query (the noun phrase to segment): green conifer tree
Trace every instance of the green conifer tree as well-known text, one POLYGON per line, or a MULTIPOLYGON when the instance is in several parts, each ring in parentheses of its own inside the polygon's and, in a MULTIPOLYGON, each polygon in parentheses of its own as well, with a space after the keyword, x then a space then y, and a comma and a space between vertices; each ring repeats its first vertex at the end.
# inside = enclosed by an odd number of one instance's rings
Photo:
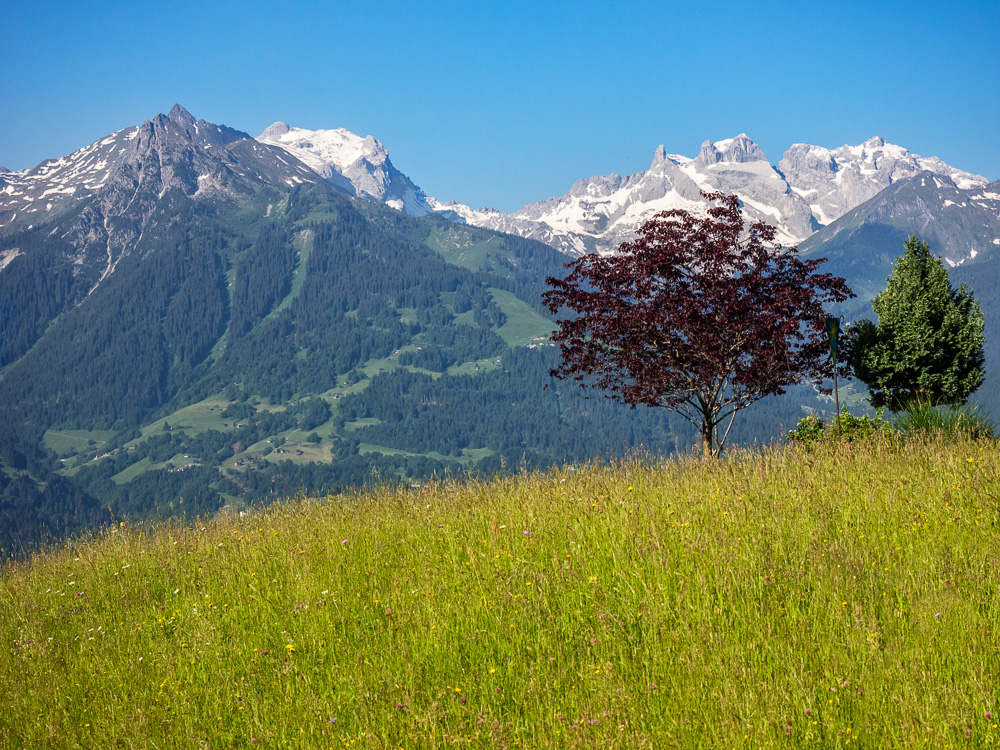
POLYGON ((962 404, 982 384, 984 377, 984 318, 978 302, 964 283, 957 291, 950 284, 947 271, 925 242, 912 235, 904 245, 905 253, 896 260, 885 290, 873 299, 873 307, 878 319, 877 324, 866 319, 859 322, 847 341, 847 358, 856 376, 868 386, 872 405, 898 411, 912 407, 962 404))

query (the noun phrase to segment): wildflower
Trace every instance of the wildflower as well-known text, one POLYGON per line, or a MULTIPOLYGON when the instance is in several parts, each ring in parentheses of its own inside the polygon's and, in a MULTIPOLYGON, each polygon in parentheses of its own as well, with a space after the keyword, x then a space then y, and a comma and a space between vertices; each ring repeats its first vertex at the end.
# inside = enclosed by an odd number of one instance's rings
POLYGON ((530 531, 528 530, 524 530, 523 532, 523 536, 530 536, 530 531))
POLYGON ((346 545, 348 541, 347 539, 343 539, 341 543, 342 545, 346 545))
POLYGON ((289 652, 295 652, 296 648, 291 644, 286 644, 285 649, 289 652))

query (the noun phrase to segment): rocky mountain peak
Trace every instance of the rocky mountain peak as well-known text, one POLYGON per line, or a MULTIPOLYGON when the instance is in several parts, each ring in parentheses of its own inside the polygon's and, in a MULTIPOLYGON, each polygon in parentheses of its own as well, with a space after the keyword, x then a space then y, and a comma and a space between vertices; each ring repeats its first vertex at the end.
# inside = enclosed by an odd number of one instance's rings
POLYGON ((762 161, 767 162, 767 157, 757 144, 743 132, 734 138, 719 141, 714 143, 707 139, 702 143, 697 161, 704 166, 725 162, 730 163, 749 163, 762 161))
POLYGON ((702 144, 700 148, 699 154, 696 160, 700 165, 708 165, 717 163, 721 160, 721 155, 710 139, 706 139, 702 144))
POLYGON ((160 148, 168 143, 192 143, 200 145, 223 145, 250 138, 248 134, 223 125, 222 126, 202 120, 197 120, 181 105, 175 104, 167 114, 159 114, 144 123, 135 144, 140 151, 147 147, 160 148))
POLYGON ((987 183, 984 178, 951 167, 935 157, 924 158, 911 153, 905 148, 888 142, 880 136, 874 136, 858 146, 845 145, 835 149, 805 144, 794 144, 786 153, 778 165, 794 192, 808 201, 821 225, 827 225, 853 208, 869 200, 894 183, 914 176, 926 169, 964 189, 987 183))
POLYGON ((290 126, 283 122, 276 122, 262 133, 257 140, 262 143, 278 147, 290 153, 328 181, 354 195, 365 197, 417 216, 428 213, 431 209, 422 190, 393 166, 382 143, 372 135, 362 136, 345 129, 311 130, 290 126))
POLYGON ((653 160, 650 167, 651 169, 659 165, 663 165, 667 162, 668 158, 666 151, 665 146, 661 144, 654 153, 653 160))
POLYGON ((114 272, 121 258, 134 252, 146 229, 164 214, 162 200, 233 204, 262 190, 319 180, 310 168, 234 129, 197 119, 177 104, 166 114, 160 113, 140 126, 125 128, 59 159, 48 160, 34 168, 0 178, 0 182, 17 181, 9 190, 0 191, 0 229, 16 221, 25 225, 67 217, 61 236, 76 258, 89 258, 93 263, 88 282, 95 288, 114 272))
POLYGON ((167 118, 179 124, 186 125, 195 125, 195 118, 183 106, 175 103, 167 115, 167 118))
POLYGON ((726 161, 743 163, 763 161, 767 162, 767 157, 757 144, 744 133, 734 138, 725 150, 726 161))
POLYGON ((876 136, 859 145, 830 149, 801 143, 792 145, 776 169, 770 165, 763 150, 744 132, 734 137, 714 142, 705 139, 695 159, 668 153, 663 145, 656 149, 649 170, 622 177, 614 174, 578 180, 565 195, 536 203, 509 214, 477 212, 465 207, 449 207, 469 223, 538 239, 574 256, 595 250, 606 254, 633 236, 636 227, 660 210, 677 208, 698 210, 702 190, 735 193, 745 200, 750 218, 776 225, 780 242, 789 245, 798 243, 895 182, 927 169, 926 184, 952 190, 986 186, 986 179, 954 169, 935 158, 923 159, 876 136))
POLYGON ((291 127, 285 122, 281 121, 277 121, 266 128, 258 138, 260 140, 276 139, 291 131, 291 127))
POLYGON ((366 135, 362 141, 362 154, 364 158, 374 165, 380 165, 385 163, 388 159, 388 153, 381 142, 370 135, 366 135))

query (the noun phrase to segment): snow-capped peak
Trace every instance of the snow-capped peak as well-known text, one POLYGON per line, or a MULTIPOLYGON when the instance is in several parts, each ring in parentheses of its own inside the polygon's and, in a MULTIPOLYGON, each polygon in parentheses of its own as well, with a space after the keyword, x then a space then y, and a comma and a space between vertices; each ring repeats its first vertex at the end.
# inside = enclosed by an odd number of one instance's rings
POLYGON ((822 225, 826 225, 853 208, 873 197, 889 185, 927 170, 949 178, 962 190, 988 184, 985 178, 952 167, 935 157, 926 158, 913 154, 905 148, 888 142, 883 137, 875 136, 856 146, 844 145, 834 149, 805 144, 794 144, 784 155, 778 166, 794 192, 807 200, 814 214, 822 225))
POLYGON ((326 179, 353 194, 383 203, 412 215, 422 215, 431 212, 425 193, 393 166, 382 143, 371 135, 361 136, 343 128, 314 130, 295 127, 279 120, 267 128, 256 140, 286 150, 326 179))
POLYGON ((370 135, 363 137, 343 128, 324 130, 309 130, 291 126, 279 120, 267 128, 257 137, 258 141, 281 147, 293 154, 324 177, 329 178, 332 168, 343 174, 358 161, 364 159, 374 165, 384 164, 388 157, 386 150, 380 142, 370 135))
POLYGON ((706 208, 700 191, 719 191, 738 194, 749 217, 776 226, 778 242, 789 245, 798 243, 891 184, 926 169, 953 180, 960 188, 986 185, 986 179, 955 169, 936 158, 924 159, 877 136, 857 146, 845 146, 835 149, 796 143, 785 154, 777 169, 768 163, 765 153, 743 132, 735 137, 717 141, 705 140, 695 158, 670 154, 662 144, 656 149, 649 170, 626 176, 614 174, 577 181, 565 195, 535 203, 509 214, 473 210, 459 204, 431 202, 439 210, 447 210, 462 217, 468 223, 539 239, 573 255, 594 250, 609 254, 623 241, 632 238, 638 226, 661 210, 677 208, 699 212, 706 208))

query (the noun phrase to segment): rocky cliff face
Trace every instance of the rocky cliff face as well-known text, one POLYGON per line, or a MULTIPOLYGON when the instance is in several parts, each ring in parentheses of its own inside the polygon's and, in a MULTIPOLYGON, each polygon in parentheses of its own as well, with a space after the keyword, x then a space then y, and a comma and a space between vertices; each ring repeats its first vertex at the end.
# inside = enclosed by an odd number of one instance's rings
POLYGON ((656 150, 648 170, 624 177, 615 174, 578 180, 564 196, 529 205, 511 214, 473 210, 454 204, 436 204, 458 214, 467 222, 497 230, 511 232, 548 242, 564 252, 574 255, 593 251, 612 253, 621 242, 631 239, 639 226, 660 211, 672 209, 703 211, 707 206, 700 192, 720 191, 739 194, 750 217, 777 226, 779 240, 791 245, 812 233, 818 226, 807 205, 791 191, 783 177, 769 164, 763 151, 745 133, 734 138, 714 143, 706 141, 695 158, 667 153, 662 145, 656 150))

